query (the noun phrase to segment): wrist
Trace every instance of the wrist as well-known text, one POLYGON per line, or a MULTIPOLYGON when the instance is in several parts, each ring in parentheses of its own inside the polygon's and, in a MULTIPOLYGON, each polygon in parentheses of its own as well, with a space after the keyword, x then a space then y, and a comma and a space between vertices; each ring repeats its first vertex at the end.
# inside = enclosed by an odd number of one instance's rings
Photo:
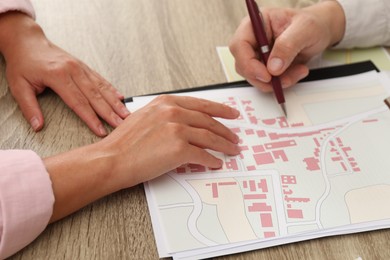
POLYGON ((326 26, 329 32, 328 47, 333 46, 340 42, 343 38, 345 33, 346 21, 344 11, 341 5, 337 1, 333 0, 326 0, 316 4, 315 4, 307 8, 311 13, 322 20, 326 26))
POLYGON ((116 184, 116 179, 113 164, 112 156, 97 143, 79 148, 68 152, 43 159, 45 165, 51 179, 55 200, 54 209, 51 221, 52 222, 64 217, 74 212, 90 203, 119 190, 116 184))
POLYGON ((7 57, 11 57, 13 52, 17 52, 20 46, 26 45, 29 39, 42 39, 47 40, 42 29, 32 18, 20 12, 16 11, 12 11, 0 14, 0 51, 4 56, 7 61, 7 57))

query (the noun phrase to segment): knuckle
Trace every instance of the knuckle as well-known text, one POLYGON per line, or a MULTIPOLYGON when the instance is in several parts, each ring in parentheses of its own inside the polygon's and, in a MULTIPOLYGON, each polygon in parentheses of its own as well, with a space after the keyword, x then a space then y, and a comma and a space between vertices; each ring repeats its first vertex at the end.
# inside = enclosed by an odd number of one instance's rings
POLYGON ((169 121, 172 121, 176 119, 180 116, 182 112, 180 108, 176 106, 167 106, 163 108, 162 114, 165 119, 169 121))
POLYGON ((252 74, 252 68, 251 70, 250 66, 241 64, 237 64, 236 68, 237 67, 238 69, 236 70, 240 72, 239 74, 247 78, 251 78, 253 77, 252 74))
POLYGON ((309 26, 309 28, 313 28, 312 27, 317 25, 317 18, 312 14, 307 12, 303 12, 301 17, 301 21, 304 25, 305 26, 309 26))
POLYGON ((85 107, 89 105, 89 103, 87 99, 80 93, 75 95, 74 96, 73 103, 68 106, 74 111, 82 110, 85 107))
POLYGON ((281 34, 276 40, 276 42, 274 46, 275 54, 275 55, 280 57, 284 59, 288 57, 293 56, 295 57, 299 51, 301 47, 300 41, 297 39, 290 39, 287 35, 281 34))
POLYGON ((217 135, 213 133, 208 130, 205 129, 201 129, 200 132, 201 136, 204 136, 209 143, 213 143, 213 144, 217 142, 218 142, 219 139, 218 139, 217 135))
POLYGON ((220 140, 220 139, 216 134, 212 134, 211 132, 206 133, 208 134, 210 141, 210 142, 214 144, 219 142, 220 140))
POLYGON ((103 81, 100 81, 93 85, 92 83, 90 86, 89 92, 90 92, 93 98, 98 99, 103 99, 103 93, 106 92, 110 92, 110 85, 107 83, 103 81))
POLYGON ((113 107, 118 108, 116 109, 120 109, 125 108, 124 102, 123 104, 120 100, 116 99, 113 103, 113 107))
POLYGON ((283 46, 279 50, 282 54, 284 57, 289 55, 297 53, 299 47, 295 41, 292 41, 281 36, 279 39, 279 46, 283 46))
POLYGON ((242 76, 244 75, 242 70, 241 67, 238 62, 235 62, 235 69, 238 74, 242 76))
POLYGON ((105 91, 110 90, 110 85, 103 81, 99 81, 96 85, 97 89, 98 89, 102 92, 105 91))
POLYGON ((76 60, 71 58, 67 58, 63 60, 64 63, 64 67, 65 66, 71 69, 75 69, 79 67, 79 62, 76 60))
POLYGON ((159 96, 155 98, 155 102, 160 103, 166 103, 170 102, 171 98, 172 100, 171 96, 164 94, 163 95, 159 95, 159 96))
POLYGON ((102 99, 103 98, 100 91, 98 90, 100 89, 95 88, 91 88, 90 91, 90 93, 93 99, 98 100, 102 99))
POLYGON ((52 61, 48 63, 47 67, 47 71, 51 74, 57 77, 65 77, 67 73, 76 71, 79 67, 79 63, 77 60, 67 57, 62 57, 61 61, 52 61))
MULTIPOLYGON (((210 111, 210 109, 212 102, 207 100, 201 99, 197 100, 199 101, 199 107, 200 111, 210 111)), ((208 115, 203 113, 202 112, 203 116, 207 116, 208 115)))
POLYGON ((250 60, 248 60, 245 62, 236 61, 235 65, 237 73, 238 73, 246 78, 254 78, 255 76, 255 71, 257 72, 255 64, 250 60))
POLYGON ((208 123, 207 124, 209 129, 214 129, 218 127, 219 125, 219 124, 216 120, 212 119, 209 115, 205 114, 202 114, 203 118, 203 121, 208 123))
POLYGON ((53 75, 58 77, 62 77, 66 75, 67 71, 71 70, 72 71, 76 65, 75 65, 73 60, 72 59, 64 58, 60 61, 55 61, 49 62, 47 69, 49 73, 53 75))
POLYGON ((53 63, 55 62, 51 63, 50 63, 47 68, 48 73, 49 73, 53 76, 58 78, 62 78, 65 77, 66 73, 66 72, 63 65, 58 63, 53 63))
POLYGON ((229 45, 229 49, 233 56, 236 56, 237 52, 237 41, 234 37, 230 42, 229 45))
POLYGON ((184 126, 178 123, 167 123, 166 126, 167 129, 166 130, 167 134, 173 137, 173 138, 177 138, 182 136, 184 131, 185 131, 184 126))
POLYGON ((172 146, 172 151, 175 156, 176 154, 176 157, 183 156, 183 154, 186 150, 188 145, 189 144, 180 139, 179 139, 175 141, 172 146))

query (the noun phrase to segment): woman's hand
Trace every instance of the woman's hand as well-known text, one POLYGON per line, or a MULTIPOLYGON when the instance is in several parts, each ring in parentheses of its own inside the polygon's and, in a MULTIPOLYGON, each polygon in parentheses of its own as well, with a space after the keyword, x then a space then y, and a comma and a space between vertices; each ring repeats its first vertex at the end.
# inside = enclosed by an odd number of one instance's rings
POLYGON ((97 143, 62 154, 43 159, 52 181, 55 198, 54 212, 52 222, 71 213, 93 201, 116 191, 133 186, 157 177, 184 164, 190 163, 203 165, 212 168, 218 168, 222 166, 222 161, 207 151, 207 149, 224 153, 230 155, 237 155, 241 152, 238 143, 240 138, 225 126, 212 117, 218 117, 229 119, 236 119, 239 115, 238 111, 225 105, 191 97, 167 96, 160 96, 153 100, 150 104, 128 116, 121 125, 105 138, 97 143))
POLYGON ((120 100, 124 98, 112 85, 82 62, 49 41, 45 36, 41 28, 28 16, 18 12, 10 12, 0 15, 0 50, 6 59, 6 75, 11 92, 22 111, 23 115, 35 131, 42 129, 44 121, 42 113, 36 97, 48 87, 60 96, 63 100, 88 126, 97 136, 105 136, 107 132, 98 117, 100 117, 115 128, 130 114, 120 100))
POLYGON ((239 115, 238 111, 225 105, 205 100, 189 97, 182 97, 165 95, 158 97, 145 107, 135 112, 120 126, 111 134, 99 143, 114 153, 116 172, 122 172, 124 178, 121 182, 122 188, 147 181, 184 164, 190 163, 203 165, 212 168, 218 168, 222 167, 222 161, 211 154, 205 149, 221 152, 230 155, 236 155, 240 153, 238 145, 239 138, 225 126, 212 117, 218 117, 229 119, 236 119, 239 115))

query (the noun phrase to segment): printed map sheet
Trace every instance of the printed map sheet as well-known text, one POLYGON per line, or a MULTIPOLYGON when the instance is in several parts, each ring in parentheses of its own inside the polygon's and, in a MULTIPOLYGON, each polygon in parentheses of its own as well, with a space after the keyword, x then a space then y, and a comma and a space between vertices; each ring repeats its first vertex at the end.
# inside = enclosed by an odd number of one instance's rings
MULTIPOLYGON (((319 237, 390 227, 390 162, 389 158, 390 138, 390 112, 382 100, 389 95, 390 82, 387 75, 375 72, 369 72, 357 76, 302 83, 285 91, 288 118, 284 117, 272 94, 264 94, 251 87, 193 92, 184 94, 216 101, 237 108, 242 115, 236 120, 219 120, 240 136, 241 155, 233 157, 211 152, 225 161, 223 167, 215 170, 198 165, 184 165, 156 179, 145 184, 145 188, 160 257, 170 256, 176 259, 198 259, 256 249, 319 237)), ((133 111, 147 104, 153 97, 139 97, 127 105, 133 111)))

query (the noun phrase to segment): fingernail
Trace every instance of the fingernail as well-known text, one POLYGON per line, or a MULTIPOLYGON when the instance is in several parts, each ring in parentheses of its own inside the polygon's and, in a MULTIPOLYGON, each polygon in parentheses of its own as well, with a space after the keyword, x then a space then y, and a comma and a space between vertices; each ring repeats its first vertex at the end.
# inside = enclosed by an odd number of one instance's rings
POLYGON ((122 94, 118 91, 116 91, 116 94, 118 98, 124 98, 124 95, 122 94))
POLYGON ((305 71, 304 73, 300 74, 300 79, 302 79, 308 76, 309 75, 309 71, 305 71))
POLYGON ((130 112, 125 106, 122 110, 122 114, 125 116, 127 116, 131 113, 130 112))
POLYGON ((236 155, 240 154, 242 150, 240 146, 238 144, 236 147, 236 155))
POLYGON ((283 61, 279 58, 272 58, 268 63, 268 69, 273 72, 279 72, 283 67, 283 61))
POLYGON ((259 76, 256 76, 256 78, 259 82, 260 81, 264 83, 267 83, 267 81, 263 78, 259 76))
POLYGON ((218 164, 219 165, 215 168, 218 169, 222 168, 223 164, 223 161, 220 159, 219 158, 218 164))
MULTIPOLYGON (((237 144, 239 143, 240 139, 240 137, 236 134, 235 133, 234 143, 237 144)), ((240 148, 239 148, 240 150, 242 149, 240 148)))
POLYGON ((34 116, 34 117, 31 118, 30 123, 30 124, 34 131, 37 131, 39 129, 40 125, 38 118, 34 116))
POLYGON ((237 109, 230 107, 231 110, 234 115, 234 116, 238 117, 240 114, 240 113, 237 109))
POLYGON ((101 124, 98 128, 99 130, 100 135, 102 136, 106 136, 107 135, 107 131, 105 129, 101 124))

